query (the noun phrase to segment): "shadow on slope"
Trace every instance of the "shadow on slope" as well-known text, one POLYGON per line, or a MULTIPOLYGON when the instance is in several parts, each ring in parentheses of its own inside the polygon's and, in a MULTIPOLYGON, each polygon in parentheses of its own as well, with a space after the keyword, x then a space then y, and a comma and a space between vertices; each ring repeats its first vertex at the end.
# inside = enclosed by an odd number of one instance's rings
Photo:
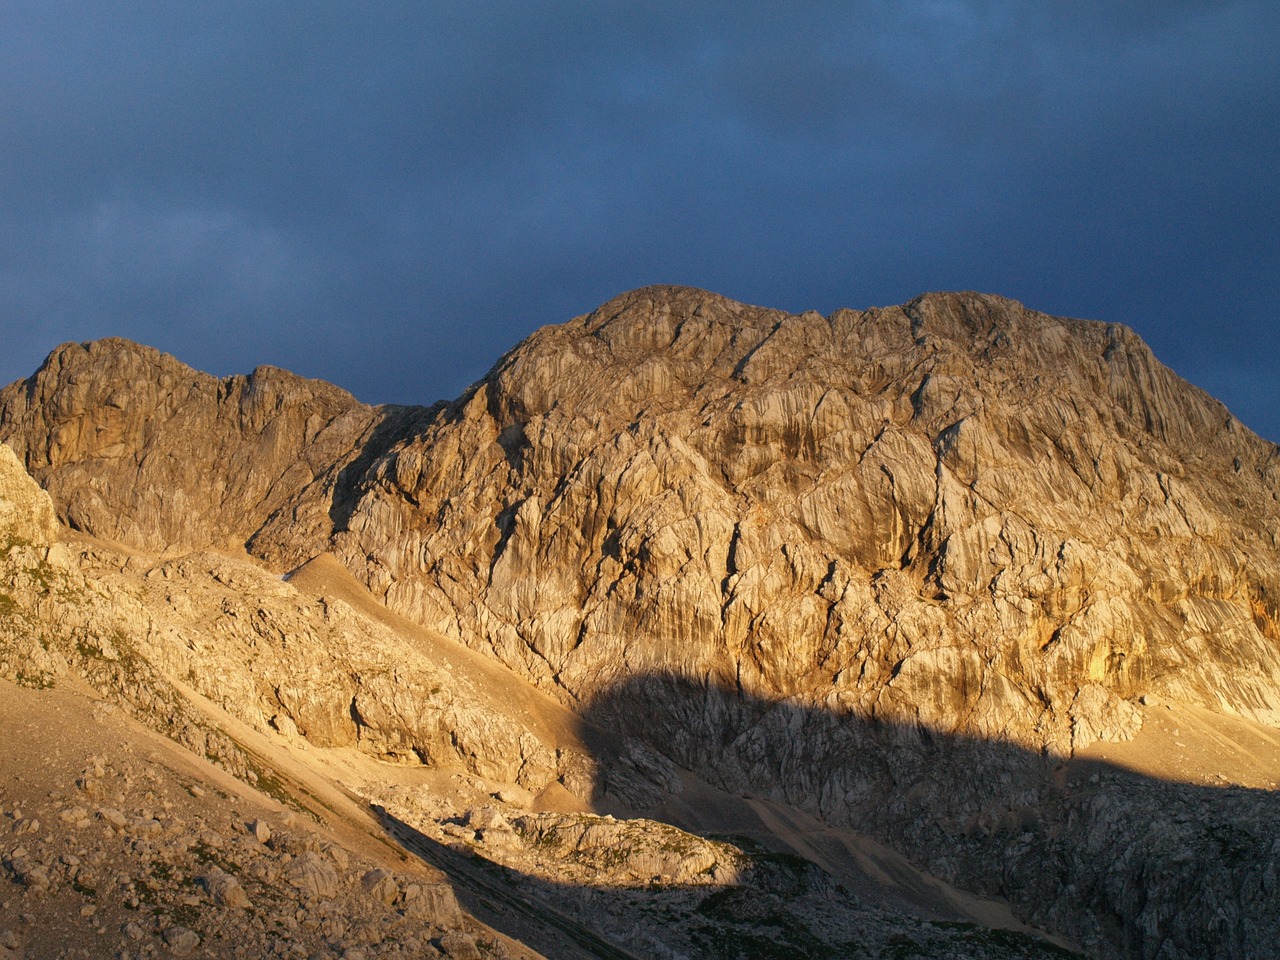
MULTIPOLYGON (((647 882, 616 883, 604 872, 583 882, 561 882, 502 864, 488 847, 491 826, 471 833, 454 823, 456 838, 441 843, 376 805, 388 833, 404 848, 449 875, 460 904, 477 919, 549 957, 565 960, 699 957, 711 960, 797 960, 803 958, 838 960, 966 957, 970 960, 1052 960, 1080 955, 1020 932, 988 928, 970 923, 919 918, 868 906, 815 865, 797 856, 772 852, 732 837, 749 863, 741 875, 726 883, 676 883, 657 875, 647 882)), ((628 852, 614 848, 601 858, 616 865, 628 852)), ((573 819, 596 825, 618 822, 587 816, 573 819)), ((524 817, 513 820, 519 833, 529 830, 524 817)))
POLYGON ((379 420, 361 440, 360 454, 340 469, 335 477, 328 511, 334 532, 346 531, 359 497, 361 484, 368 481, 372 466, 386 455, 395 445, 418 432, 447 406, 442 400, 428 407, 387 405, 379 408, 379 420))
MULTIPOLYGON (((762 699, 733 688, 655 673, 616 684, 587 707, 583 723, 625 736, 628 748, 616 757, 600 758, 604 771, 601 801, 650 812, 695 830, 714 829, 716 812, 683 795, 680 767, 753 804, 786 804, 833 826, 847 826, 887 842, 936 876, 978 893, 1008 899, 1027 922, 1057 931, 1107 956, 1232 958, 1280 956, 1280 797, 1272 790, 1201 786, 1157 780, 1103 761, 1057 758, 1004 743, 834 712, 821 707, 762 699)), ((789 839, 784 828, 774 834, 801 852, 799 830, 789 839)))

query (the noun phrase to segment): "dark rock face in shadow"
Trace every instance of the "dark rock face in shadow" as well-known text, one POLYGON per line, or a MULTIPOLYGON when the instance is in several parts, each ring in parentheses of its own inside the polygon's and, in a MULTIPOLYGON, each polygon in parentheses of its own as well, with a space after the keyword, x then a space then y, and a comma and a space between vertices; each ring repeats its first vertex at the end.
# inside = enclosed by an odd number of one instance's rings
POLYGON ((813 864, 790 854, 771 852, 731 838, 730 842, 742 844, 749 866, 730 882, 697 886, 653 882, 638 884, 560 883, 487 860, 482 839, 435 840, 380 807, 376 807, 389 834, 407 850, 449 874, 460 904, 488 925, 557 960, 627 960, 683 957, 710 960, 873 960, 964 957, 973 960, 1063 960, 1081 955, 1025 933, 992 929, 969 923, 920 918, 866 904, 813 864))
MULTIPOLYGON (((889 842, 934 874, 966 888, 1007 899, 1029 923, 1062 932, 1099 955, 1156 958, 1254 958, 1280 956, 1280 797, 1271 791, 1204 787, 1151 779, 1104 763, 1059 760, 1002 743, 873 721, 789 702, 767 702, 724 687, 661 674, 626 680, 595 700, 584 713, 587 722, 641 740, 654 750, 730 792, 782 800, 832 823, 844 824, 889 842)), ((604 793, 615 778, 634 796, 637 767, 606 759, 604 793)))

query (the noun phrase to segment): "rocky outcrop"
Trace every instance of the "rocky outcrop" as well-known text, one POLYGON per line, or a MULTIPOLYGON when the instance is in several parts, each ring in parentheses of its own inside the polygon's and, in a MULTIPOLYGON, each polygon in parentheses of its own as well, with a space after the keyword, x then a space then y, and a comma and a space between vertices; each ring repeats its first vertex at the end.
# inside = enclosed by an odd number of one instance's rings
POLYGON ((325 747, 353 746, 380 759, 460 768, 539 791, 564 776, 589 798, 595 781, 579 773, 595 766, 563 708, 509 676, 493 677, 503 669, 446 639, 397 629, 368 616, 324 586, 331 583, 340 594, 344 584, 317 573, 337 566, 321 557, 297 573, 304 591, 250 562, 203 550, 166 561, 89 542, 58 543, 53 506, 4 444, 0 449, 0 677, 35 687, 49 687, 75 672, 199 755, 214 757, 234 773, 251 776, 252 766, 231 738, 209 725, 186 703, 187 687, 250 728, 325 747))
MULTIPOLYGON (((51 583, 64 615, 35 620, 63 664, 48 680, 53 695, 76 672, 193 751, 218 762, 277 799, 332 820, 334 812, 219 731, 219 716, 312 753, 317 747, 354 745, 380 758, 413 760, 528 786, 494 791, 511 819, 491 807, 473 808, 458 824, 419 824, 448 845, 470 837, 466 850, 506 864, 507 895, 537 917, 549 912, 654 956, 700 955, 730 941, 792 956, 878 944, 883 953, 902 941, 989 959, 1060 955, 1031 937, 885 911, 841 894, 832 879, 801 859, 759 851, 747 857, 726 842, 703 840, 662 823, 523 811, 574 750, 569 744, 536 736, 551 723, 529 708, 534 694, 508 675, 502 690, 487 689, 465 650, 429 649, 364 617, 331 576, 329 595, 312 596, 248 563, 204 551, 162 561, 71 538, 70 562, 51 583), (363 713, 375 710, 394 721, 374 726, 363 713), (207 702, 199 718, 190 716, 195 699, 207 702), (348 698, 363 707, 342 716, 348 698)), ((450 885, 359 863, 340 846, 308 835, 306 818, 265 819, 224 803, 227 784, 192 779, 186 761, 178 784, 162 773, 152 741, 145 752, 121 735, 122 711, 95 696, 91 716, 42 726, 77 746, 90 734, 122 751, 118 757, 89 756, 78 775, 49 769, 37 783, 18 776, 21 803, 0 788, 0 826, 9 822, 21 845, 0 849, 0 885, 16 893, 24 913, 18 941, 85 944, 91 957, 158 945, 174 955, 230 956, 282 941, 353 956, 366 944, 380 956, 433 956, 433 943, 447 956, 517 956, 491 936, 459 932, 476 924, 462 913, 450 885), (114 725, 105 735, 93 728, 106 719, 114 725)), ((676 771, 636 741, 628 745, 623 775, 666 782, 676 771)), ((32 742, 29 733, 11 741, 18 752, 67 755, 67 743, 32 742)), ((390 796, 440 804, 448 801, 416 787, 390 796)), ((308 590, 325 579, 309 568, 290 578, 308 590)), ((0 675, 11 653, 0 634, 0 675)), ((68 709, 65 695, 47 714, 68 709)), ((9 930, 0 906, 0 936, 9 930)))
POLYGON ((356 743, 381 756, 454 764, 536 790, 552 782, 654 808, 679 785, 676 763, 733 792, 761 794, 893 841, 942 876, 1020 901, 1024 911, 1094 947, 1148 957, 1264 955, 1277 938, 1273 799, 1267 794, 1232 801, 1106 777, 1076 785, 1062 764, 1092 742, 1132 738, 1142 722, 1144 700, 1178 699, 1274 726, 1280 723, 1280 449, 1245 430, 1219 403, 1176 377, 1124 326, 1054 318, 992 295, 935 293, 889 309, 794 315, 735 303, 702 291, 662 287, 633 291, 572 322, 538 331, 453 404, 433 409, 368 409, 337 390, 270 370, 220 382, 121 340, 59 348, 37 375, 0 393, 0 429, 72 526, 151 549, 242 544, 281 571, 327 549, 392 612, 493 657, 582 715, 584 731, 611 727, 633 746, 588 757, 497 704, 471 709, 465 671, 451 674, 351 619, 339 603, 307 608, 265 573, 257 579, 209 554, 119 564, 124 592, 160 615, 146 653, 166 676, 209 676, 198 688, 245 721, 324 744, 356 743), (1230 903, 1236 940, 1213 936, 1230 903), (237 637, 240 666, 226 668, 226 638, 237 637), (1160 838, 1185 833, 1184 858, 1160 838))
POLYGON ((500 960, 536 960, 529 950, 511 949, 461 911, 452 887, 437 873, 366 848, 348 849, 333 832, 238 785, 179 751, 139 737, 127 722, 68 694, 50 702, 6 685, 4 711, 7 737, 0 753, 7 774, 0 792, 0 955, 8 958, 198 956, 226 960, 248 956, 374 956, 406 960, 443 955, 434 947, 444 936, 463 935, 484 948, 475 955, 500 960), (269 843, 260 842, 246 827, 240 803, 259 813, 270 808, 274 827, 269 843), (363 882, 372 872, 386 877, 381 888, 372 892, 363 882), (85 743, 113 751, 85 754, 85 743), (396 873, 381 864, 388 860, 401 868, 396 873))
POLYGON ((56 537, 56 520, 52 503, 47 494, 30 478, 8 445, 0 444, 0 542, 6 550, 18 543, 50 544, 56 537))
POLYGON ((655 672, 728 685, 767 699, 797 698, 866 716, 1009 741, 1063 755, 1095 739, 1130 736, 1142 694, 1182 697, 1273 723, 1280 717, 1280 456, 1211 398, 1176 378, 1124 327, 1047 317, 995 296, 938 293, 889 309, 792 316, 681 288, 651 288, 626 295, 571 323, 539 331, 446 410, 367 408, 335 388, 269 368, 218 382, 154 351, 116 340, 60 347, 32 378, 0 393, 0 431, 52 496, 60 517, 79 529, 150 549, 241 544, 283 569, 330 548, 390 609, 495 656, 571 702, 589 702, 624 679, 655 672))
POLYGON ((480 807, 442 820, 422 815, 418 798, 391 791, 380 799, 397 833, 410 830, 472 863, 483 863, 486 876, 505 882, 539 910, 576 921, 626 948, 628 957, 897 957, 905 954, 995 960, 1077 957, 1024 930, 992 929, 953 917, 917 917, 865 901, 815 864, 799 856, 766 849, 743 835, 710 840, 650 819, 550 813, 507 815, 492 807, 480 807))
POLYGON ((48 685, 51 677, 66 670, 65 654, 45 638, 50 625, 64 617, 63 600, 78 597, 80 584, 58 539, 54 507, 48 495, 31 478, 8 446, 0 442, 0 677, 32 685, 48 685))
POLYGON ((291 531, 290 554, 279 561, 298 563, 317 553, 333 528, 333 516, 344 506, 344 469, 362 453, 372 454, 389 428, 413 417, 415 410, 367 407, 337 387, 264 365, 248 375, 217 380, 153 349, 114 338, 57 347, 33 377, 0 390, 0 435, 55 500, 60 518, 75 529, 156 552, 184 547, 241 546, 264 526, 285 525, 291 531))
POLYGON ((1109 783, 1066 801, 1055 784, 1060 762, 1096 739, 1125 740, 1140 726, 1142 697, 1187 700, 1275 725, 1280 718, 1280 451, 1243 429, 1218 402, 1175 377, 1123 326, 1049 318, 997 297, 943 293, 884 310, 798 316, 743 306, 699 291, 661 288, 632 293, 564 326, 539 331, 419 434, 396 444, 363 479, 336 554, 393 609, 487 651, 588 713, 733 791, 761 792, 889 838, 945 876, 1022 902, 1037 918, 1105 951, 1195 956, 1210 948, 1201 931, 1220 901, 1264 904, 1240 920, 1248 940, 1217 955, 1244 956, 1273 939, 1275 892, 1248 899, 1276 862, 1263 841, 1275 814, 1264 798, 1249 816, 1219 815, 1209 796, 1178 801, 1129 783, 1109 783), (1202 813, 1194 857, 1217 892, 1151 885, 1152 871, 1175 869, 1156 836, 1179 804, 1202 813), (1215 836, 1245 824, 1260 854, 1218 874, 1215 836), (997 826, 1036 810, 1033 831, 997 826), (1065 885, 1088 894, 1051 899, 1065 885))
POLYGON ((1122 326, 1050 318, 998 297, 941 293, 883 310, 796 315, 743 306, 700 291, 655 287, 626 295, 573 322, 537 332, 423 431, 396 444, 357 485, 357 503, 335 541, 338 554, 391 608, 476 646, 571 699, 588 702, 627 678, 654 672, 714 683, 767 699, 794 698, 858 715, 1008 741, 1062 755, 1099 737, 1126 738, 1137 720, 1131 703, 1146 692, 1181 697, 1271 722, 1280 720, 1280 452, 1244 429, 1219 403, 1172 375, 1122 326))

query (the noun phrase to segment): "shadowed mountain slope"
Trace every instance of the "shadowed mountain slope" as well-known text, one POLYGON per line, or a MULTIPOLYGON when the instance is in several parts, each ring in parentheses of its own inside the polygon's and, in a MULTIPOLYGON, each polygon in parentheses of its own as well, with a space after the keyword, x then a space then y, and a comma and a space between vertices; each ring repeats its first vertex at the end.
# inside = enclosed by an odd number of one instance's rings
MULTIPOLYGON (((1174 957, 1272 957, 1280 937, 1280 796, 1274 788, 1280 773, 1276 749, 1255 759, 1269 767, 1270 789, 1245 789, 1226 782, 1172 783, 1089 758, 1062 762, 1003 741, 869 719, 793 700, 779 702, 666 674, 634 677, 599 695, 583 714, 587 722, 663 748, 675 765, 698 771, 727 794, 780 805, 884 839, 937 878, 1014 904, 1020 918, 1042 929, 1056 930, 1103 956, 1174 957)), ((676 777, 656 775, 651 761, 647 799, 629 782, 618 783, 617 792, 661 809, 678 809, 698 805, 676 777)), ((624 759, 610 767, 626 782, 635 779, 635 764, 624 759)), ((832 857, 840 847, 837 834, 818 843, 832 857)), ((1148 716, 1164 708, 1142 708, 1148 716)))

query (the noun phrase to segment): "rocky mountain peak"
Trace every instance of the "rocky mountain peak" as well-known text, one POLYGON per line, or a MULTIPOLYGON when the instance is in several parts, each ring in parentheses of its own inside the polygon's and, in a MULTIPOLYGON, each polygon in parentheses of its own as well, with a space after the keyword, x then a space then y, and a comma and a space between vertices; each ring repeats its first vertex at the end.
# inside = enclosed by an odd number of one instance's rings
MULTIPOLYGON (((243 544, 273 515, 298 499, 309 485, 333 483, 332 474, 357 453, 357 443, 383 416, 333 385, 263 365, 250 374, 219 379, 195 370, 162 352, 117 337, 81 344, 69 343, 56 348, 33 376, 0 391, 0 433, 53 497, 64 522, 95 535, 147 548, 243 544)), ((305 521, 328 535, 323 511, 305 521)))
MULTIPOLYGON (((70 526, 162 556, 150 568, 85 552, 86 562, 164 611, 141 633, 161 668, 255 726, 323 748, 354 745, 402 763, 457 764, 528 790, 684 812, 687 782, 890 841, 940 875, 1017 900, 1032 916, 1098 944, 1139 943, 1144 956, 1203 956, 1203 931, 1225 896, 1252 911, 1241 943, 1274 943, 1275 913, 1239 892, 1273 888, 1275 853, 1240 853, 1275 835, 1269 799, 1143 782, 1068 779, 1081 757, 1134 740, 1165 703, 1248 730, 1280 726, 1280 449, 1247 432, 1219 403, 1168 371, 1130 329, 1055 317, 985 293, 930 293, 897 307, 789 314, 682 287, 645 287, 529 337, 453 403, 431 408, 369 408, 338 389, 270 367, 219 380, 120 339, 60 347, 31 379, 0 390, 0 432, 70 526), (216 552, 238 546, 324 598, 303 605, 280 578, 216 552), (1194 863, 1195 877, 1153 892, 1147 878, 1194 863), (1193 860, 1161 844, 1187 824, 1207 824, 1187 840, 1193 860), (1173 916, 1184 952, 1152 931, 1173 916), (222 623, 249 636, 228 658, 222 623)), ((57 653, 101 672, 113 631, 96 625, 57 653)), ((14 570, 11 603, 42 611, 58 601, 31 569, 14 570)), ((7 480, 1 493, 49 529, 49 510, 7 480)), ((22 659, 41 656, 33 633, 13 627, 22 659)), ((473 834, 505 835, 499 818, 484 815, 473 834)), ((0 480, 16 471, 0 450, 0 480)))
POLYGON ((722 677, 767 696, 840 697, 875 713, 981 730, 1067 749, 1093 728, 1073 724, 1072 706, 1084 682, 1098 684, 1116 717, 1143 691, 1236 690, 1231 702, 1252 715, 1274 716, 1276 575, 1271 560, 1245 569, 1234 556, 1276 556, 1276 449, 1241 428, 1220 405, 1161 366, 1136 336, 1119 326, 1049 317, 1002 298, 976 294, 929 294, 901 307, 795 315, 738 304, 694 289, 655 287, 629 293, 574 321, 535 332, 438 421, 396 443, 357 486, 356 506, 334 546, 350 567, 397 611, 474 644, 574 697, 588 696, 618 673, 676 668, 684 675, 722 677), (1210 634, 1186 626, 1198 606, 1242 641, 1227 655, 1209 654, 1210 634), (1189 663, 1216 674, 1213 682, 1190 679, 1189 663))

